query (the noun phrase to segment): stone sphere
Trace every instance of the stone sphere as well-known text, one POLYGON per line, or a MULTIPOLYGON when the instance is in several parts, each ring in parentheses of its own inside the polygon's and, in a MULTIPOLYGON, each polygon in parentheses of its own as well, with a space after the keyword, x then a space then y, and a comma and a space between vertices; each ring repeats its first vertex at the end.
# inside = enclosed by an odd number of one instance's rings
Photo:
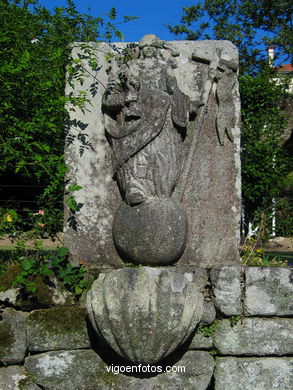
POLYGON ((165 265, 174 263, 179 259, 183 252, 186 244, 187 230, 187 218, 184 210, 178 202, 170 198, 152 198, 138 205, 132 206, 122 203, 116 213, 113 224, 113 236, 116 247, 123 260, 146 265, 165 265))

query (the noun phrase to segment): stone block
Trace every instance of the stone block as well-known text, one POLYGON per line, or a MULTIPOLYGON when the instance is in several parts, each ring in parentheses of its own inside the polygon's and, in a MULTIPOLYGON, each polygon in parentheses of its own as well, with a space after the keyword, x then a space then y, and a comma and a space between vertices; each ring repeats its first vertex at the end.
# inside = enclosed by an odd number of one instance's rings
POLYGON ((28 314, 26 321, 27 327, 27 339, 29 351, 45 351, 86 348, 90 348, 90 341, 88 335, 85 317, 85 310, 78 307, 64 307, 60 306, 47 309, 36 310, 28 314))
POLYGON ((293 353, 293 318, 276 318, 272 319, 250 318, 244 318, 243 320, 239 320, 234 326, 231 325, 231 321, 227 319, 220 322, 213 337, 215 346, 218 350, 220 354, 229 355, 246 355, 255 356, 278 355, 289 355, 293 353))
POLYGON ((293 358, 278 358, 274 357, 264 358, 247 358, 225 357, 216 357, 215 382, 215 390, 274 390, 292 390, 293 386, 293 372, 292 370, 293 358))
MULTIPOLYGON (((30 374, 34 377, 36 382, 44 389, 73 390, 91 390, 102 389, 104 384, 109 380, 105 366, 97 354, 92 350, 76 350, 72 351, 57 351, 49 352, 28 356, 25 360, 25 366, 30 374)), ((115 384, 115 375, 112 375, 113 381, 115 384)))
POLYGON ((33 378, 29 376, 27 372, 24 367, 16 365, 5 367, 0 367, 0 390, 42 390, 37 384, 33 383, 33 378))
MULTIPOLYGON (((192 275, 192 277, 193 281, 197 284, 200 291, 203 293, 208 282, 208 278, 209 278, 207 270, 204 269, 200 267, 194 266, 176 266, 176 272, 183 273, 187 273, 192 275)), ((212 308, 208 307, 209 305, 206 306, 204 300, 204 311, 208 312, 207 313, 207 317, 212 315, 212 308)), ((202 314, 205 315, 205 313, 202 314)))
POLYGON ((224 267, 215 268, 210 271, 210 277, 212 285, 212 290, 214 297, 214 301, 215 305, 220 312, 225 315, 228 316, 238 315, 242 313, 241 294, 241 267, 226 266, 222 266, 224 267))
POLYGON ((0 321, 0 362, 6 364, 14 364, 21 363, 24 359, 27 347, 26 333, 25 322, 25 317, 24 313, 15 310, 10 308, 7 308, 1 313, 2 321, 0 321))
MULTIPOLYGON (((121 373, 113 372, 119 368, 115 364, 111 366, 112 362, 106 363, 92 350, 77 350, 73 351, 54 351, 30 356, 26 358, 25 363, 27 369, 41 387, 45 389, 72 390, 126 390, 170 390, 187 389, 206 390, 209 386, 215 365, 214 360, 208 352, 200 351, 189 351, 179 358, 179 356, 170 363, 170 368, 171 372, 164 372, 167 366, 134 366, 134 375, 129 370, 127 376, 121 373), (150 371, 156 367, 157 373, 150 371), (149 370, 150 374, 146 372, 149 370)), ((118 362, 120 370, 127 368, 128 366, 131 371, 133 367, 124 362, 118 362)))
POLYGON ((23 367, 16 365, 5 367, 0 367, 0 390, 40 390, 40 387, 33 383, 32 382, 31 378, 28 377, 26 371, 23 367))
POLYGON ((176 362, 172 368, 175 372, 164 372, 154 377, 143 379, 133 378, 129 381, 124 376, 121 384, 125 384, 120 389, 137 390, 163 390, 167 389, 170 390, 189 389, 204 390, 208 389, 212 377, 215 364, 213 357, 208 352, 200 351, 187 351, 178 362, 176 362), (179 371, 183 367, 184 367, 184 371, 179 371), (176 366, 178 371, 176 372, 176 366))
POLYGON ((199 332, 195 333, 191 340, 190 344, 188 345, 188 349, 191 350, 195 349, 196 350, 208 350, 212 348, 213 346, 213 338, 211 337, 206 337, 202 332, 198 331, 199 332))
MULTIPOLYGON (((138 261, 145 249, 140 250, 138 258, 134 248, 128 253, 128 235, 123 233, 133 224, 123 224, 121 246, 121 231, 116 238, 119 254, 113 240, 113 224, 115 215, 122 202, 141 204, 146 180, 148 189, 146 199, 151 202, 156 198, 179 202, 188 219, 188 231, 176 246, 171 262, 177 261, 184 244, 186 248, 177 264, 210 267, 221 264, 239 264, 238 253, 241 191, 240 168, 240 103, 237 78, 238 54, 236 47, 229 41, 179 41, 160 42, 150 47, 158 53, 152 58, 146 58, 145 64, 157 65, 152 67, 153 75, 148 70, 144 78, 143 54, 134 53, 138 58, 120 67, 114 56, 120 55, 128 43, 90 44, 99 67, 93 71, 84 56, 83 67, 87 70, 83 85, 67 83, 66 94, 78 95, 80 90, 87 91, 88 101, 83 108, 68 106, 70 118, 66 131, 67 137, 65 156, 68 184, 77 184, 83 188, 74 193, 79 209, 73 214, 66 208, 65 213, 64 242, 73 255, 73 263, 83 262, 93 265, 118 266, 127 258, 124 252, 138 261), (130 77, 119 80, 122 69, 130 77), (110 64, 106 59, 107 52, 114 54, 110 64), (145 101, 154 102, 153 107, 145 109, 145 101), (113 91, 113 104, 107 101, 113 91), (121 178, 125 165, 129 171, 121 178), (132 180, 133 188, 128 188, 128 180, 132 180)), ((83 56, 82 44, 75 43, 72 57, 83 56)), ((166 258, 156 259, 157 250, 154 257, 145 261, 166 263, 166 258)), ((170 237, 160 229, 166 246, 170 237)), ((162 227, 172 230, 172 219, 169 225, 161 221, 162 227)), ((143 227, 140 242, 147 241, 149 235, 145 236, 143 227)), ((156 220, 160 221, 160 208, 155 208, 156 220)), ((141 213, 137 213, 138 221, 141 213)))
POLYGON ((18 274, 22 272, 18 264, 16 264, 8 269, 1 277, 3 286, 8 288, 4 291, 0 292, 0 302, 2 302, 6 305, 12 305, 15 307, 25 310, 31 310, 38 308, 49 307, 53 305, 74 305, 74 295, 66 289, 63 284, 55 278, 50 278, 49 283, 45 283, 43 279, 38 275, 33 281, 36 283, 37 290, 32 300, 24 297, 20 292, 20 288, 12 285, 12 283, 18 274), (10 277, 15 274, 14 278, 10 277))
POLYGON ((216 317, 216 313, 215 308, 213 303, 208 301, 204 300, 203 305, 203 314, 202 318, 200 322, 200 326, 203 325, 207 325, 213 323, 216 317))
POLYGON ((249 267, 245 269, 246 282, 246 286, 244 304, 245 309, 248 315, 257 316, 257 315, 274 316, 288 316, 293 315, 293 271, 292 267, 285 268, 269 267, 249 267))

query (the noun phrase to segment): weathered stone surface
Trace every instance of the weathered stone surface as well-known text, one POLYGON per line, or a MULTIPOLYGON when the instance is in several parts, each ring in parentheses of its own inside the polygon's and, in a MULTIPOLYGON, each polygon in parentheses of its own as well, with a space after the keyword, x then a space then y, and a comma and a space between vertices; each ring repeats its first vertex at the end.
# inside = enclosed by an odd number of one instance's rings
POLYGON ((198 285, 194 282, 192 273, 184 272, 180 273, 176 268, 162 268, 140 267, 138 268, 127 268, 116 270, 99 275, 99 277, 93 284, 87 298, 87 309, 91 322, 97 333, 105 339, 117 353, 132 362, 150 364, 157 362, 169 354, 186 341, 198 323, 202 315, 203 303, 203 296, 198 290, 198 285))
POLYGON ((27 376, 27 372, 23 367, 15 365, 5 367, 0 367, 0 390, 40 390, 40 387, 33 383, 32 378, 27 376))
POLYGON ((225 267, 216 268, 212 269, 210 273, 210 277, 212 285, 212 289, 214 297, 214 302, 219 311, 225 315, 229 316, 232 315, 237 315, 242 313, 241 296, 241 268, 237 267, 223 266, 225 267))
POLYGON ((75 303, 73 294, 67 290, 66 289, 63 284, 55 278, 51 278, 51 286, 49 286, 51 293, 52 304, 56 306, 57 305, 69 305, 69 306, 75 303))
MULTIPOLYGON (((240 210, 239 206, 240 192, 240 164, 239 160, 240 138, 238 131, 238 124, 234 129, 234 143, 227 142, 222 147, 215 133, 217 102, 215 96, 211 95, 208 102, 207 112, 203 121, 203 130, 197 136, 196 150, 195 157, 191 162, 190 175, 182 203, 186 210, 189 224, 189 234, 185 251, 178 264, 189 263, 207 267, 225 264, 239 264, 239 258, 238 254, 240 210)), ((236 91, 234 104, 236 111, 240 112, 239 98, 236 91)), ((204 72, 207 72, 207 66, 200 64, 196 69, 205 68, 204 72)), ((187 76, 183 72, 183 77, 187 76)))
POLYGON ((169 198, 164 199, 158 198, 152 198, 139 205, 130 207, 126 204, 122 203, 115 216, 113 227, 113 234, 115 243, 118 251, 124 259, 142 264, 151 264, 164 265, 171 264, 177 261, 183 252, 186 243, 187 225, 187 221, 185 213, 179 203, 169 198))
POLYGON ((292 370, 293 358, 245 358, 223 357, 216 357, 215 384, 215 390, 274 390, 291 390, 293 387, 293 377, 292 370))
POLYGON ((209 301, 204 300, 203 305, 203 313, 202 318, 200 322, 200 325, 207 325, 213 323, 216 317, 216 313, 214 305, 212 302, 207 302, 209 301))
POLYGON ((22 379, 26 378, 25 372, 23 368, 19 366, 11 366, 7 367, 1 367, 0 370, 0 390, 12 390, 19 389, 19 384, 22 379))
POLYGON ((25 363, 29 371, 35 378, 36 382, 46 390, 52 389, 69 390, 126 390, 170 390, 187 389, 206 390, 210 382, 212 376, 215 363, 213 358, 207 352, 199 351, 188 351, 180 358, 170 364, 169 371, 172 367, 173 372, 165 372, 166 366, 156 366, 157 374, 153 373, 151 378, 142 378, 148 376, 147 372, 152 373, 151 369, 155 370, 155 366, 136 366, 136 367, 120 365, 121 370, 128 368, 128 376, 121 374, 116 374, 112 371, 117 370, 118 366, 114 365, 112 370, 111 363, 107 366, 99 356, 92 350, 74 350, 76 351, 49 352, 27 357, 25 363), (132 375, 131 370, 140 374, 132 375))
POLYGON ((19 288, 15 288, 11 287, 4 291, 1 291, 0 294, 0 301, 6 304, 14 305, 15 306, 17 301, 17 297, 19 292, 19 288))
POLYGON ((293 353, 293 335, 292 331, 293 323, 293 319, 277 318, 272 319, 246 318, 237 322, 233 327, 230 320, 222 320, 220 324, 219 324, 213 337, 215 346, 221 354, 230 355, 250 355, 254 356, 273 355, 288 355, 293 353))
POLYGON ((27 347, 26 333, 25 326, 25 315, 22 313, 10 308, 8 308, 1 313, 2 321, 0 321, 0 362, 6 364, 13 364, 22 362, 24 359, 27 347))
MULTIPOLYGON (((45 283, 43 279, 39 276, 34 279, 37 287, 37 290, 32 300, 31 299, 27 299, 21 295, 19 287, 12 286, 4 291, 0 292, 0 301, 7 305, 12 305, 17 308, 21 308, 25 310, 32 310, 35 308, 45 307, 49 307, 53 305, 71 305, 75 303, 74 298, 72 293, 65 289, 64 285, 59 281, 55 278, 50 278, 49 283, 45 283)), ((8 269, 7 273, 11 272, 8 269)), ((5 273, 2 277, 4 278, 5 273)), ((20 269, 19 273, 22 271, 20 269)))
MULTIPOLYGON (((68 85, 66 93, 78 93, 79 89, 90 91, 89 101, 82 110, 77 107, 72 111, 67 136, 68 144, 65 155, 69 181, 83 187, 74 194, 80 209, 72 216, 66 209, 64 241, 73 254, 76 264, 80 261, 100 265, 117 265, 121 264, 112 239, 112 227, 114 216, 123 196, 128 203, 140 202, 145 194, 140 185, 142 177, 146 178, 150 194, 160 197, 177 199, 185 209, 189 225, 186 248, 179 262, 183 265, 213 266, 219 264, 234 264, 239 261, 238 250, 240 211, 240 146, 239 127, 240 107, 236 73, 238 61, 237 49, 228 41, 189 41, 167 42, 158 41, 158 45, 150 43, 149 48, 156 51, 155 58, 161 61, 159 67, 153 67, 154 78, 149 71, 146 78, 136 79, 133 75, 139 75, 143 68, 137 71, 142 60, 143 44, 138 59, 128 62, 129 70, 124 66, 127 77, 120 80, 120 91, 115 83, 108 87, 112 75, 118 74, 116 61, 106 62, 104 53, 111 52, 116 54, 128 45, 124 43, 92 45, 99 67, 93 72, 85 61, 83 65, 88 72, 82 87, 75 85, 74 89, 68 85), (154 95, 164 94, 166 113, 153 120, 156 112, 162 109, 164 103, 154 106, 149 115, 138 109, 139 103, 146 101, 144 96, 151 101, 155 101, 154 95), (124 191, 124 182, 128 183, 129 175, 134 175, 137 192, 124 191), (113 87, 118 104, 106 102, 110 94, 104 93, 113 87), (115 181, 113 177, 112 153, 119 166, 115 181), (83 147, 78 139, 78 134, 85 136, 88 147, 83 147), (123 122, 124 116, 130 122, 141 121, 139 128, 123 122), (124 104, 119 121, 120 127, 115 124, 117 113, 124 104), (109 118, 104 120, 101 107, 104 95, 104 112, 109 118), (114 152, 105 137, 106 127, 111 142, 114 152), (125 131, 121 139, 116 130, 125 131), (157 77, 164 67, 164 77, 157 77), (157 125, 158 133, 151 134, 157 125), (126 166, 130 169, 126 172, 122 171, 126 166), (150 132, 153 139, 146 138, 150 132), (119 193, 117 181, 120 185, 121 194, 119 193), (151 93, 145 93, 147 88, 151 93)), ((73 53, 74 57, 83 52, 76 44, 73 53)), ((146 63, 150 64, 155 60, 144 53, 146 63)))
POLYGON ((29 351, 44 351, 69 349, 90 348, 90 343, 87 330, 85 318, 85 310, 77 307, 63 307, 59 306, 48 309, 42 309, 31 312, 26 319, 27 329, 27 338, 29 351))
POLYGON ((28 374, 24 367, 16 365, 5 367, 0 367, 0 390, 40 390, 41 388, 33 382, 33 380, 28 374))
MULTIPOLYGON (((65 160, 68 168, 66 176, 70 184, 77 184, 83 187, 74 193, 75 198, 81 209, 71 216, 69 209, 65 208, 64 231, 64 245, 69 248, 74 257, 72 262, 76 264, 80 261, 98 265, 118 265, 122 264, 116 251, 112 237, 112 226, 114 215, 120 202, 120 196, 118 187, 112 176, 112 150, 105 137, 105 131, 101 104, 104 91, 108 82, 108 72, 115 64, 114 60, 110 65, 106 59, 106 53, 115 52, 113 45, 102 43, 91 45, 96 55, 98 66, 97 70, 92 71, 90 64, 85 60, 83 65, 87 73, 82 87, 77 84, 72 87, 67 83, 65 94, 78 94, 78 90, 88 91, 89 102, 85 104, 84 109, 68 105, 70 116, 66 137, 65 160), (80 151, 82 144, 77 137, 81 133, 91 147, 85 147, 81 156, 80 151)), ((72 52, 74 58, 84 54, 80 44, 76 43, 72 52)), ((126 46, 126 43, 115 43, 117 50, 126 46)))
MULTIPOLYGON (((199 287, 200 291, 204 293, 205 288, 208 283, 208 278, 209 278, 207 270, 203 269, 203 268, 195 266, 180 266, 180 268, 177 264, 176 269, 181 273, 191 273, 193 279, 199 287)), ((207 312, 211 310, 209 309, 205 306, 206 302, 204 300, 204 310, 207 312)), ((207 315, 210 316, 211 313, 207 315)), ((204 317, 205 313, 203 313, 204 317)))
POLYGON ((183 356, 172 368, 175 372, 164 372, 152 378, 144 379, 132 378, 130 379, 123 377, 121 390, 126 388, 129 390, 166 390, 164 389, 173 390, 186 389, 206 390, 210 383, 212 377, 215 364, 214 360, 208 352, 200 351, 188 351, 183 356), (184 371, 179 371, 183 369, 184 367, 184 371))
POLYGON ((211 349, 213 346, 213 338, 211 337, 206 337, 202 332, 198 331, 192 338, 192 339, 189 345, 188 344, 188 349, 205 350, 211 349))
POLYGON ((246 285, 244 305, 248 315, 263 315, 280 316, 293 315, 293 271, 292 267, 288 268, 266 267, 249 267, 245 269, 246 281, 246 285))
POLYGON ((92 350, 76 350, 74 351, 54 351, 30 356, 25 359, 25 365, 29 373, 35 378, 36 382, 45 390, 53 389, 66 390, 70 389, 75 390, 82 390, 111 389, 112 382, 118 382, 118 377, 113 374, 108 374, 105 365, 97 354, 92 350))

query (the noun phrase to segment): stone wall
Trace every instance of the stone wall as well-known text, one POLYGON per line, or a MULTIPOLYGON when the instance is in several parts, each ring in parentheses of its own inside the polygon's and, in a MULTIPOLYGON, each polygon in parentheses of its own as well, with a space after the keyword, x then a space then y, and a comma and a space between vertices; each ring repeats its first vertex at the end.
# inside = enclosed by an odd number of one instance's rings
MULTIPOLYGON (((204 298, 204 315, 198 327, 183 347, 158 364, 162 371, 168 366, 173 366, 173 371, 184 365, 185 372, 167 372, 143 374, 131 374, 126 367, 131 365, 96 340, 89 324, 86 319, 83 296, 78 305, 65 304, 35 309, 21 306, 2 294, 2 308, 0 326, 0 390, 20 389, 33 390, 39 389, 52 390, 111 390, 166 390, 181 389, 212 390, 291 390, 293 386, 292 366, 293 362, 293 331, 292 268, 272 268, 224 266, 210 270, 200 270, 200 283, 204 298), (116 365, 126 372, 118 374, 112 373, 116 365)), ((188 267, 189 271, 199 272, 195 267, 188 267)))

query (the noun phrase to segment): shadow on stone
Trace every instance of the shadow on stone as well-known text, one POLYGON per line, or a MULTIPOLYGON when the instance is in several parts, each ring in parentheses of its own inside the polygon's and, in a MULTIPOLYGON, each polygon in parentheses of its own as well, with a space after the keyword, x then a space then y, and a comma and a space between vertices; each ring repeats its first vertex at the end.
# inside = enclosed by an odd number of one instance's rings
MULTIPOLYGON (((166 367, 173 366, 182 358, 186 351, 184 347, 184 350, 175 351, 167 356, 163 359, 155 364, 143 365, 135 364, 128 360, 124 359, 113 350, 109 344, 105 340, 100 337, 98 338, 95 331, 92 326, 88 318, 87 319, 87 324, 88 332, 92 348, 99 356, 108 367, 115 367, 119 366, 119 368, 129 366, 133 367, 133 371, 135 370, 134 367, 137 367, 137 371, 139 371, 141 366, 153 368, 154 373, 150 372, 145 373, 139 372, 135 372, 127 373, 125 369, 123 375, 136 378, 143 379, 151 378, 156 377, 162 373, 166 372, 166 367), (160 370, 156 369, 160 366, 160 370)), ((192 338, 192 335, 183 345, 189 345, 192 338)), ((122 373, 123 370, 119 371, 122 373)))

